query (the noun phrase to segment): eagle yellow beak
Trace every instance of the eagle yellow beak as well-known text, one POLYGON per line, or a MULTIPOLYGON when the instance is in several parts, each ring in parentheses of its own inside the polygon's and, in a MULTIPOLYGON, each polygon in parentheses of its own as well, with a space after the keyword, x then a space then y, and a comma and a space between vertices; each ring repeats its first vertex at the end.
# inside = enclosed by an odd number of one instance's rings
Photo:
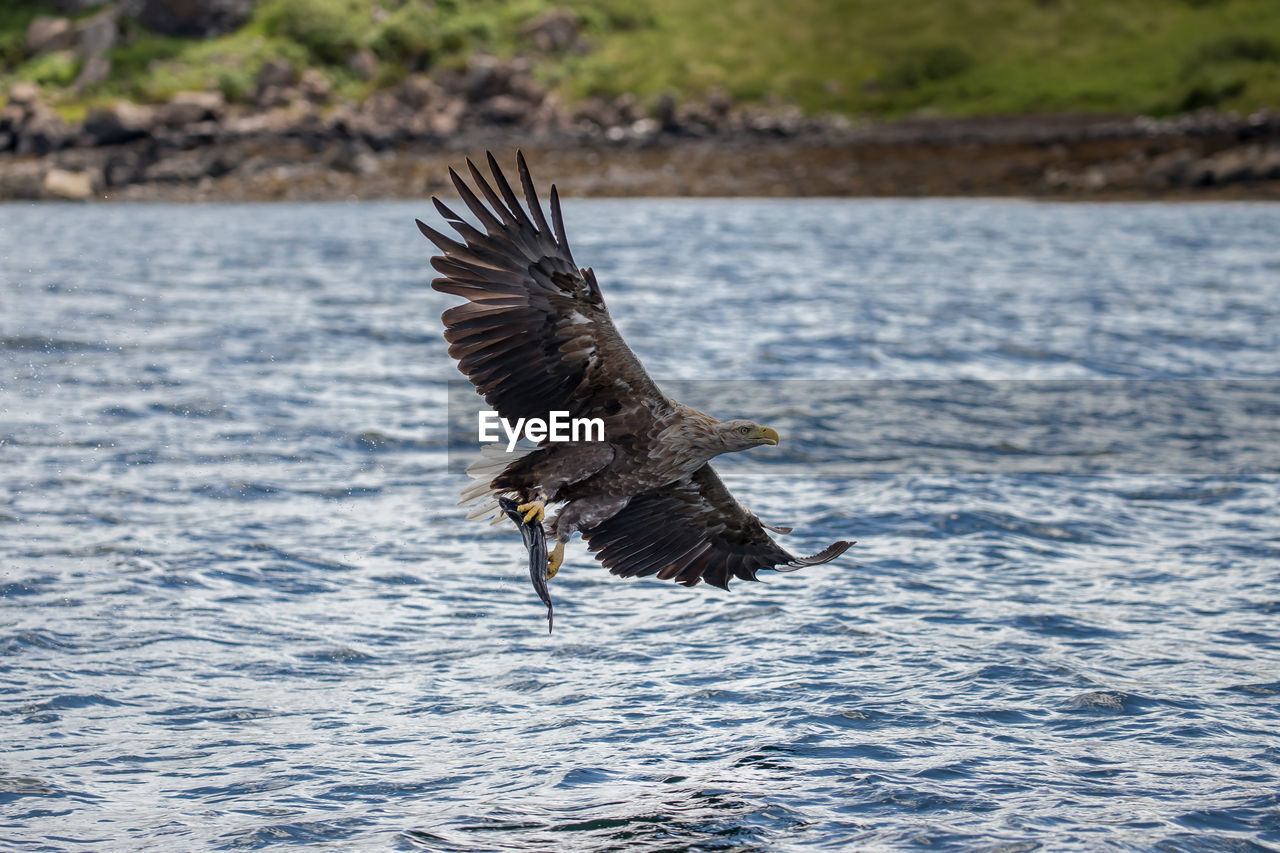
POLYGON ((773 446, 778 446, 780 437, 778 433, 771 428, 765 427, 759 427, 751 434, 751 438, 761 443, 773 446))

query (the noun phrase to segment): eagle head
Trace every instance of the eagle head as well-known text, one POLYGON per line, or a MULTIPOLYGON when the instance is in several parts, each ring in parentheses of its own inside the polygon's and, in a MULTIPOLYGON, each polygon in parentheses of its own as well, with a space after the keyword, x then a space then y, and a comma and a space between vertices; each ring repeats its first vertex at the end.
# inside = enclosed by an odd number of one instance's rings
POLYGON ((737 419, 717 424, 717 436, 723 447, 723 452, 730 452, 742 450, 761 445, 771 445, 775 446, 779 444, 779 434, 771 428, 761 426, 749 420, 737 419))

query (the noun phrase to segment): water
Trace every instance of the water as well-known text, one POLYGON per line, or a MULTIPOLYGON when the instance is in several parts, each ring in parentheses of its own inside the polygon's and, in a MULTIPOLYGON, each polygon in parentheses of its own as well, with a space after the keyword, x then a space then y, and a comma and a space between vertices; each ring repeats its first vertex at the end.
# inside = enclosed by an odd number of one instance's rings
MULTIPOLYGON (((234 849, 290 844, 345 850, 759 851, 873 849, 1280 849, 1280 459, 1273 453, 1280 371, 1280 207, 1268 205, 1055 205, 978 201, 653 201, 573 202, 566 211, 576 257, 595 266, 621 329, 659 380, 717 380, 737 389, 735 415, 771 415, 784 441, 719 465, 731 488, 766 520, 797 525, 787 544, 803 554, 844 535, 860 543, 837 563, 723 591, 609 577, 575 544, 553 585, 557 631, 548 637, 515 531, 461 521, 445 426, 449 363, 437 317, 453 300, 427 288, 429 247, 411 224, 430 205, 0 206, 0 722, 0 840, 27 850, 234 849), (1102 467, 1009 470, 998 417, 959 445, 971 465, 915 464, 938 448, 927 394, 901 430, 841 427, 885 410, 858 380, 927 380, 941 418, 957 380, 1138 381, 1165 401, 1227 379, 1248 381, 1252 426, 1203 468, 1155 451, 1102 467), (824 380, 821 406, 774 393, 784 380, 824 380)), ((1055 427, 1054 407, 1010 408, 1008 434, 1031 438, 1055 427)))

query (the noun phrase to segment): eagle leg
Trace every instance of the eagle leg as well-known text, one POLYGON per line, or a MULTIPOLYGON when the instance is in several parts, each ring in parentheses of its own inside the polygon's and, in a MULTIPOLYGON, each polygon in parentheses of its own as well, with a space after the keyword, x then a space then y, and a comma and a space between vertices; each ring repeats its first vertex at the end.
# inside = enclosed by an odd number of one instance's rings
POLYGON ((545 517, 546 503, 547 496, 543 494, 533 501, 527 503, 521 504, 516 507, 517 512, 523 513, 523 519, 525 523, 536 522, 541 523, 545 517))
POLYGON ((557 573, 563 561, 565 545, 564 540, 558 540, 556 546, 550 553, 548 558, 547 579, 553 578, 557 573))

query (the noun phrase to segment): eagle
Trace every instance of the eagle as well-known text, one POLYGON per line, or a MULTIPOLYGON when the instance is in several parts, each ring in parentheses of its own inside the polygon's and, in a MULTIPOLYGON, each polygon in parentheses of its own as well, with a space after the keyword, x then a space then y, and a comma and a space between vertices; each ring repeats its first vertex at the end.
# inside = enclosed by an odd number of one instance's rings
POLYGON ((692 587, 702 581, 727 590, 731 579, 756 580, 760 570, 788 571, 829 562, 855 543, 838 540, 812 556, 797 557, 779 545, 768 533, 789 534, 790 528, 768 525, 734 499, 710 463, 717 455, 780 442, 777 431, 746 419, 720 420, 665 396, 615 328, 593 269, 577 267, 568 243, 556 186, 550 186, 548 223, 523 154, 517 151, 517 168, 524 206, 490 152, 486 155, 492 182, 467 158, 472 187, 452 168, 448 171, 455 189, 480 227, 475 227, 435 197, 434 207, 461 239, 453 239, 416 220, 418 228, 441 252, 430 263, 442 276, 431 281, 433 289, 466 300, 443 312, 444 336, 457 366, 499 416, 510 422, 566 411, 571 418, 599 418, 603 423, 603 441, 543 442, 525 453, 490 453, 487 461, 468 470, 479 479, 463 492, 462 503, 481 502, 473 517, 504 512, 521 526, 531 557, 531 575, 552 619, 544 582, 559 572, 566 543, 579 532, 598 561, 621 577, 657 576, 692 587), (553 518, 545 516, 550 505, 560 507, 553 518))

